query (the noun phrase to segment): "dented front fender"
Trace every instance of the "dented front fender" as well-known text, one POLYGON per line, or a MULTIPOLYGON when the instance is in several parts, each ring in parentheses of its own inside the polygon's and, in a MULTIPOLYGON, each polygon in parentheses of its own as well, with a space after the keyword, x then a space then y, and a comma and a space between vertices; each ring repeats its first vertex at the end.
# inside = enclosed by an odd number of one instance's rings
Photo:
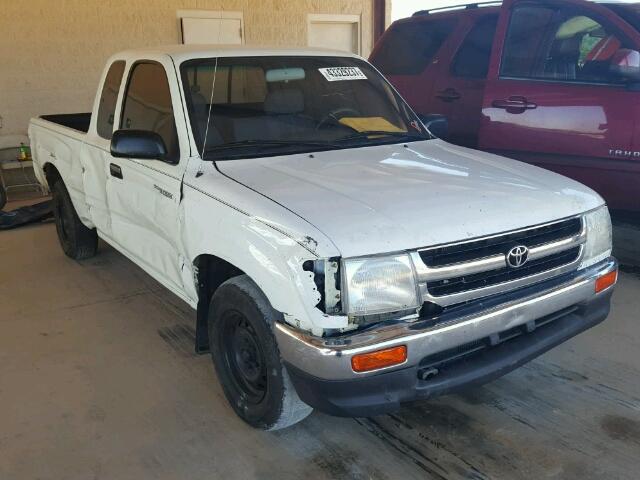
MULTIPOLYGON (((316 307, 322 298, 314 281, 314 273, 302 269, 305 261, 339 256, 339 251, 323 234, 305 221, 265 197, 242 186, 211 169, 207 169, 203 174, 191 176, 189 171, 185 177, 183 198, 181 203, 182 243, 186 251, 185 269, 193 269, 194 260, 202 255, 211 255, 222 259, 246 273, 264 292, 274 309, 283 313, 285 321, 291 325, 320 336, 324 329, 338 329, 347 328, 347 316, 326 314, 316 307)), ((192 283, 188 289, 191 295, 196 295, 196 288, 192 283)), ((186 271, 182 278, 193 277, 186 271)))

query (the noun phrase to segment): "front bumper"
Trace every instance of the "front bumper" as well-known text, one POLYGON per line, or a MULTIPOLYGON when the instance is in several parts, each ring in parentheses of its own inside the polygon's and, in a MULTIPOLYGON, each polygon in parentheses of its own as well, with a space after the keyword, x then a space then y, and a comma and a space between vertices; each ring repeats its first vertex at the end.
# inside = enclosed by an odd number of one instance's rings
POLYGON ((505 374, 566 340, 604 320, 608 314, 612 287, 595 295, 595 282, 597 278, 617 268, 615 260, 611 259, 590 268, 509 293, 448 310, 438 319, 381 325, 365 331, 334 338, 318 338, 295 330, 283 324, 278 324, 275 330, 281 354, 300 398, 313 407, 331 414, 343 416, 370 416, 396 410, 402 403, 449 393, 464 386, 486 382, 505 374), (355 373, 351 367, 351 356, 397 345, 407 345, 408 357, 404 364, 366 373, 355 373), (471 361, 452 362, 438 369, 438 374, 427 380, 420 378, 427 362, 467 345, 483 345, 487 347, 476 353, 471 361))

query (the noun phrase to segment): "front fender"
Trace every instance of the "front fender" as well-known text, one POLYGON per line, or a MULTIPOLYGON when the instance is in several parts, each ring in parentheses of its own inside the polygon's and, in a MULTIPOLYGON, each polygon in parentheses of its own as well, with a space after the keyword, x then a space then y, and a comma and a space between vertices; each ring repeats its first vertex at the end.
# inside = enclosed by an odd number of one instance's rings
POLYGON ((320 247, 317 240, 308 236, 296 235, 274 220, 255 215, 202 191, 191 189, 185 193, 183 201, 183 241, 188 259, 193 263, 197 257, 206 254, 221 258, 244 272, 259 286, 275 309, 283 313, 285 322, 319 336, 325 328, 347 328, 347 316, 327 315, 316 307, 321 298, 313 279, 313 273, 303 270, 303 263, 307 260, 337 256, 338 251, 320 247))

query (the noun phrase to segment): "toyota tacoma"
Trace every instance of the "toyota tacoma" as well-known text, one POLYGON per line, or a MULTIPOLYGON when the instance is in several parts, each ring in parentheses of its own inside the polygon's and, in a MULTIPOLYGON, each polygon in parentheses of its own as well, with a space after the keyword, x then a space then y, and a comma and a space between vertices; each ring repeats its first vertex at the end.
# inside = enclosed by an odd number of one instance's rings
POLYGON ((118 53, 107 62, 91 113, 55 114, 32 119, 29 129, 36 175, 53 193, 57 232, 64 254, 79 261, 95 254, 101 237, 196 310, 196 352, 211 352, 219 381, 234 411, 251 426, 264 429, 283 428, 305 418, 313 408, 339 416, 368 416, 396 410, 404 403, 433 397, 496 378, 606 319, 618 267, 611 255, 611 228, 608 210, 600 196, 577 182, 533 166, 451 144, 436 137, 446 126, 440 117, 418 117, 381 74, 366 61, 349 53, 306 49, 264 49, 203 46, 174 46, 118 53))

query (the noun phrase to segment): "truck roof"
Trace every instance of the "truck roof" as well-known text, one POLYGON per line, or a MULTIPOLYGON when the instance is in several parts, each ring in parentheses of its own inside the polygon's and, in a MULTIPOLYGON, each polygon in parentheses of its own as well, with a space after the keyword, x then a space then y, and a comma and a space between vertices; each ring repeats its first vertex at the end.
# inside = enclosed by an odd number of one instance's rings
POLYGON ((215 45, 211 44, 191 45, 175 44, 155 47, 127 50, 118 53, 113 57, 137 59, 147 56, 168 55, 178 62, 199 58, 218 57, 244 57, 267 56, 328 56, 362 58, 357 55, 349 52, 335 50, 306 47, 259 47, 239 45, 215 45))

